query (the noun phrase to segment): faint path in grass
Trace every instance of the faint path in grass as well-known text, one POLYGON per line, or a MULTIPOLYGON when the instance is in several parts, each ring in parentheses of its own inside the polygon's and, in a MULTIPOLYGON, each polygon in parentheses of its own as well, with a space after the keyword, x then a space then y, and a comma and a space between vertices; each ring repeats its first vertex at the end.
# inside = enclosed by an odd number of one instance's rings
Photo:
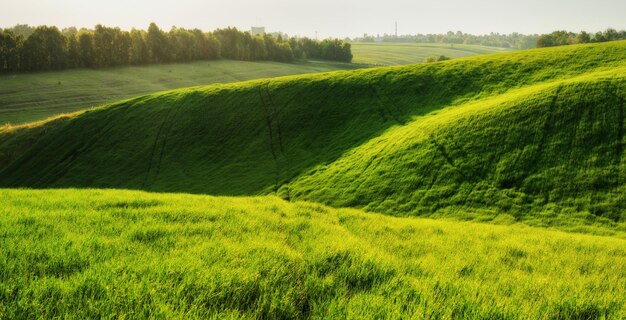
POLYGON ((216 83, 224 83, 299 74, 361 68, 363 65, 319 61, 292 63, 233 61, 229 60, 216 60, 214 61, 200 61, 189 63, 120 67, 94 70, 80 69, 46 72, 5 75, 0 75, 0 126, 7 123, 16 124, 41 120, 62 113, 67 113, 132 97, 159 91, 216 83))

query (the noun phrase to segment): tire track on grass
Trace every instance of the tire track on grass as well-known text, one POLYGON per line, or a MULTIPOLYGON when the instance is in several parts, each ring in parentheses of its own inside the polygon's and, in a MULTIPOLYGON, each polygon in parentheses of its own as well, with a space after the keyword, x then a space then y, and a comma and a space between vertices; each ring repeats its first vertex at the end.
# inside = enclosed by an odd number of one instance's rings
POLYGON ((545 121, 543 126, 542 126, 540 139, 537 150, 535 154, 531 163, 533 167, 537 167, 536 166, 544 152, 545 147, 549 133, 552 131, 552 125, 553 125, 555 109, 557 104, 559 95, 562 89, 562 85, 559 85, 556 90, 554 94, 548 107, 548 113, 545 121))
POLYGON ((72 165, 81 154, 84 154, 95 146, 96 146, 98 142, 105 138, 114 126, 110 125, 112 116, 110 115, 104 119, 105 129, 98 134, 91 137, 85 142, 81 143, 66 154, 55 168, 59 168, 56 170, 50 170, 43 176, 39 180, 38 186, 49 186, 52 184, 57 182, 63 178, 71 168, 72 165))
POLYGON ((609 94, 618 100, 617 107, 617 129, 616 136, 617 140, 616 147, 616 157, 618 166, 621 163, 621 159, 624 152, 624 141, 623 143, 624 135, 624 123, 625 117, 624 110, 626 107, 626 98, 620 95, 619 86, 614 91, 607 88, 607 93, 609 94))
POLYGON ((401 113, 399 108, 395 104, 392 100, 383 93, 377 89, 375 85, 369 84, 370 89, 374 96, 377 101, 379 102, 380 106, 379 112, 384 121, 386 120, 384 116, 386 112, 394 121, 401 125, 405 125, 406 124, 404 120, 402 120, 400 115, 401 113))
MULTIPOLYGON (((542 156, 543 156, 547 141, 549 133, 553 130, 553 125, 555 114, 555 108, 556 108, 559 96, 564 85, 559 85, 556 90, 548 106, 548 109, 546 119, 541 129, 541 133, 540 139, 538 143, 536 152, 534 153, 533 157, 529 163, 528 167, 536 170, 542 156)), ((544 199, 544 203, 549 203, 549 190, 540 190, 543 194, 544 199)), ((530 168, 526 173, 520 180, 524 180, 532 174, 530 168)))
MULTIPOLYGON (((266 82, 265 89, 272 111, 273 118, 275 121, 277 129, 277 134, 279 143, 280 153, 281 154, 285 164, 284 172, 287 176, 291 171, 291 159, 287 155, 284 144, 283 137, 283 131, 281 123, 278 116, 280 111, 270 93, 269 82, 266 82)), ((290 192, 290 188, 287 180, 283 185, 286 191, 286 200, 291 200, 290 192)), ((287 101, 287 104, 282 108, 284 108, 296 97, 293 97, 287 101)), ((279 187, 277 182, 276 189, 280 188, 279 187)), ((288 176, 283 178, 288 179, 288 176)), ((278 161, 277 166, 278 168, 278 161)))
POLYGON ((431 134, 430 141, 435 147, 439 153, 443 158, 465 181, 469 181, 467 175, 455 164, 453 160, 449 155, 442 144, 439 143, 431 134))
POLYGON ((164 121, 160 125, 154 140, 152 148, 150 153, 149 158, 148 168, 142 184, 142 190, 146 187, 153 164, 153 160, 156 149, 161 132, 172 110, 168 110, 168 112, 166 116, 164 121))
MULTIPOLYGON (((617 131, 616 136, 617 140, 615 154, 615 158, 616 166, 620 167, 622 160, 624 156, 624 128, 625 114, 624 110, 626 107, 626 98, 620 94, 620 89, 618 86, 613 93, 613 90, 608 92, 620 101, 617 104, 617 131)), ((619 173, 617 176, 617 182, 619 186, 624 183, 623 179, 624 175, 619 173)))
POLYGON ((155 172, 153 182, 156 180, 160 171, 163 156, 165 147, 169 133, 175 121, 174 121, 177 115, 181 105, 174 107, 169 107, 164 119, 158 129, 149 157, 150 160, 148 166, 144 180, 142 184, 142 188, 146 188, 150 179, 150 175, 154 167, 155 172), (157 148, 162 135, 164 135, 163 139, 162 139, 160 151, 158 151, 158 159, 155 159, 155 155, 157 154, 157 148), (169 125, 166 127, 167 123, 169 125))
MULTIPOLYGON (((264 111, 270 139, 270 151, 271 149, 273 159, 276 165, 276 172, 275 193, 282 186, 280 185, 281 179, 287 179, 291 166, 291 159, 287 156, 286 149, 284 142, 283 131, 283 127, 279 118, 280 110, 275 102, 270 92, 269 82, 266 82, 264 86, 259 86, 259 94, 264 111), (281 168, 281 159, 284 166, 281 168), (278 145, 276 148, 276 139, 278 145)), ((286 182, 282 185, 285 189, 287 194, 285 199, 290 200, 290 192, 289 183, 286 182)), ((296 97, 293 97, 287 101, 287 104, 291 103, 296 97)))
POLYGON ((164 152, 167 144, 167 141, 170 135, 170 132, 175 123, 178 116, 180 114, 181 104, 178 104, 178 105, 173 112, 172 118, 169 125, 164 134, 163 142, 161 148, 157 162, 156 170, 154 178, 155 182, 158 177, 160 173, 164 152))
MULTIPOLYGON (((278 184, 280 180, 280 170, 279 163, 276 150, 275 151, 274 133, 272 128, 273 118, 273 114, 271 104, 268 97, 264 96, 264 86, 258 86, 258 92, 265 119, 265 123, 268 131, 269 143, 269 147, 275 166, 275 181, 273 190, 275 193, 278 189, 278 184)), ((269 95, 269 92, 265 91, 265 94, 269 95)))
POLYGON ((269 83, 268 81, 265 85, 265 90, 267 97, 267 101, 269 102, 269 106, 271 111, 272 118, 275 122, 276 124, 278 141, 281 154, 286 158, 284 150, 283 142, 282 137, 282 130, 280 121, 278 121, 278 110, 275 103, 274 102, 270 93, 269 83))

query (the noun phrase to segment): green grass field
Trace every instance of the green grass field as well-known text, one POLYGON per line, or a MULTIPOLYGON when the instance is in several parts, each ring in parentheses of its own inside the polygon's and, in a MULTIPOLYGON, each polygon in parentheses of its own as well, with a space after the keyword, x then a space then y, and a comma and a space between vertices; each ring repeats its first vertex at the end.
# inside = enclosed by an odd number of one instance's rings
POLYGON ((356 69, 368 65, 388 65, 422 63, 427 55, 444 55, 454 58, 505 51, 495 48, 466 45, 412 44, 384 43, 378 44, 354 43, 354 64, 315 61, 289 64, 273 62, 253 62, 224 60, 158 65, 111 68, 96 70, 87 69, 7 75, 0 76, 0 125, 8 123, 19 124, 41 120, 63 113, 69 113, 136 96, 165 90, 217 83, 225 83, 280 76, 331 71, 356 69))
POLYGON ((62 113, 68 113, 140 95, 171 89, 216 83, 224 83, 296 74, 321 72, 344 69, 355 69, 357 65, 327 62, 315 62, 290 64, 271 62, 254 62, 220 60, 187 63, 111 68, 96 70, 87 69, 7 75, 0 76, 0 125, 7 123, 17 124, 41 120, 62 113))
POLYGON ((145 96, 102 107, 74 117, 37 125, 0 128, 0 185, 7 187, 78 187, 125 188, 167 192, 184 192, 223 195, 251 195, 275 193, 286 199, 301 199, 341 207, 355 207, 393 215, 450 216, 487 222, 503 214, 534 225, 568 225, 575 220, 604 227, 624 229, 626 211, 624 135, 624 99, 626 67, 626 41, 604 44, 553 48, 474 57, 439 63, 348 71, 182 89, 145 96))
POLYGON ((443 55, 452 58, 460 58, 477 55, 495 53, 510 51, 507 49, 474 45, 452 44, 408 43, 391 43, 387 42, 375 43, 356 43, 351 43, 354 63, 377 65, 402 65, 420 63, 424 62, 425 58, 429 56, 438 56, 443 55))
POLYGON ((275 197, 232 198, 104 190, 0 190, 3 204, 0 208, 0 318, 164 318, 168 319, 211 318, 289 319, 298 318, 537 319, 618 319, 626 316, 626 239, 571 234, 520 225, 498 226, 473 223, 387 217, 350 209, 334 209, 307 202, 287 202, 275 197))
POLYGON ((81 112, 25 125, 0 127, 0 189, 0 219, 0 303, 0 318, 245 318, 626 319, 626 73, 626 41, 500 53, 433 63, 292 76, 172 90, 124 100, 81 112))

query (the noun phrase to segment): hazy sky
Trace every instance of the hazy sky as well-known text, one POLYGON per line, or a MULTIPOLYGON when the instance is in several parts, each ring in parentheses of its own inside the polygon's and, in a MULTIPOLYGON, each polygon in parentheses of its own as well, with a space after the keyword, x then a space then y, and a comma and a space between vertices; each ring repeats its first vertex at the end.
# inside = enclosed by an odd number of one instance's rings
POLYGON ((430 33, 443 33, 451 30, 479 34, 494 32, 546 33, 557 29, 597 31, 612 27, 618 29, 626 29, 626 0, 412 0, 322 0, 312 1, 290 0, 230 0, 226 1, 208 0, 106 0, 96 1, 74 0, 0 0, 0 27, 8 27, 20 23, 35 25, 47 24, 61 27, 74 26, 91 28, 97 23, 129 29, 133 27, 144 29, 153 21, 166 31, 173 25, 189 28, 198 28, 208 31, 219 27, 234 26, 247 31, 251 25, 264 25, 268 31, 282 31, 290 35, 313 36, 317 30, 320 38, 329 37, 359 36, 364 33, 373 34, 394 33, 394 21, 398 22, 399 34, 430 33))

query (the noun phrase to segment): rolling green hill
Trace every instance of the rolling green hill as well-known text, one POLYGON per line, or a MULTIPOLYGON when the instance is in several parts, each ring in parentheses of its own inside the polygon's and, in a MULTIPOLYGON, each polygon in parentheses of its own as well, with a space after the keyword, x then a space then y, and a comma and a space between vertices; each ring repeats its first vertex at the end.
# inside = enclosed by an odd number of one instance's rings
POLYGON ((0 76, 0 125, 7 123, 18 124, 45 119, 58 114, 71 112, 144 94, 165 90, 216 83, 224 83, 288 75, 348 69, 356 69, 358 65, 342 63, 322 62, 296 63, 254 62, 223 60, 185 63, 111 68, 95 70, 86 69, 31 73, 0 76))
POLYGON ((434 319, 620 319, 626 313, 626 239, 571 234, 520 225, 501 226, 425 219, 396 218, 349 209, 334 209, 307 202, 287 202, 275 197, 220 197, 113 190, 0 190, 0 318, 16 319, 45 318, 287 319, 329 318, 434 319))
POLYGON ((478 46, 464 45, 414 44, 383 43, 375 44, 353 43, 356 64, 325 62, 317 61, 287 64, 274 62, 253 62, 225 60, 143 66, 109 68, 98 70, 83 69, 8 75, 0 76, 0 125, 10 123, 14 125, 43 120, 49 117, 64 113, 69 113, 99 105, 154 92, 179 88, 217 83, 228 83, 263 78, 328 71, 357 69, 366 65, 387 65, 421 63, 425 57, 433 55, 444 55, 455 58, 506 51, 501 49, 478 46))
POLYGON ((72 117, 20 127, 5 126, 0 132, 0 186, 53 188, 64 187, 126 188, 156 191, 202 193, 218 195, 253 195, 274 193, 286 199, 305 199, 339 207, 349 206, 387 214, 454 217, 482 221, 510 219, 537 225, 554 225, 575 230, 591 224, 624 231, 626 218, 626 158, 624 154, 624 101, 626 86, 626 41, 602 44, 572 46, 475 57, 431 64, 337 72, 182 89, 140 97, 94 109, 72 117))
POLYGON ((376 65, 402 65, 420 63, 424 62, 425 58, 429 56, 438 56, 443 55, 452 58, 460 58, 483 54, 498 53, 509 51, 508 49, 475 45, 427 43, 392 43, 388 42, 372 43, 362 43, 356 42, 351 44, 352 51, 354 56, 353 62, 358 63, 376 65))

